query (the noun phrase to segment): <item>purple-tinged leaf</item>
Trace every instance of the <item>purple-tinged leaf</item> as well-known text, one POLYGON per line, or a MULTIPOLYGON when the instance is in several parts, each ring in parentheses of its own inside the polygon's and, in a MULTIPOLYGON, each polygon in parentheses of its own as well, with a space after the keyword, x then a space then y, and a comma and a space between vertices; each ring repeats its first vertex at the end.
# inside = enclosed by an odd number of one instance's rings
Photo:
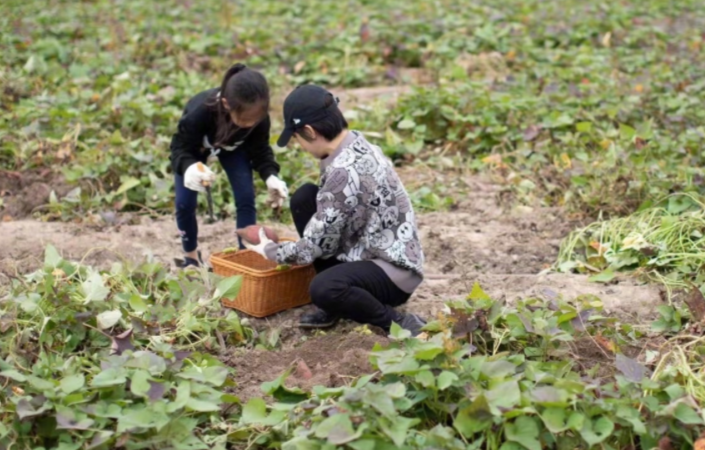
POLYGON ((111 337, 112 341, 111 348, 111 354, 115 354, 120 355, 124 352, 128 350, 134 350, 135 348, 131 341, 131 337, 133 333, 133 329, 128 329, 128 330, 116 336, 111 337))
POLYGON ((156 382, 149 379, 150 388, 147 394, 149 400, 153 402, 161 399, 164 395, 165 391, 165 387, 163 383, 156 382))
POLYGON ((592 314, 593 310, 592 308, 580 311, 576 317, 571 320, 571 324, 576 331, 585 331, 585 325, 588 321, 592 314))
POLYGON ((637 383, 641 382, 645 375, 647 370, 645 367, 636 361, 621 354, 617 354, 615 365, 618 370, 624 375, 627 380, 637 383))
POLYGON ((76 421, 75 418, 66 416, 66 415, 59 413, 56 416, 57 425, 57 429, 82 430, 87 430, 93 425, 94 421, 87 418, 80 421, 76 421))

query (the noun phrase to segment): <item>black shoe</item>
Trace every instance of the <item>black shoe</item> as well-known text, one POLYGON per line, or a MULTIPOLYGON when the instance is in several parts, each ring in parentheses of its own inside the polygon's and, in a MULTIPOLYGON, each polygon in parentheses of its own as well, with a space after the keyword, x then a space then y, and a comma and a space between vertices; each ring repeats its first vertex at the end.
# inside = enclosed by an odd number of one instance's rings
POLYGON ((304 328, 328 328, 333 326, 337 323, 340 318, 339 316, 330 315, 322 310, 318 309, 318 310, 312 313, 301 315, 299 322, 299 327, 304 328))
POLYGON ((198 260, 190 257, 184 257, 184 260, 179 259, 175 259, 176 264, 178 268, 182 269, 186 269, 190 267, 197 268, 201 267, 203 264, 201 253, 202 252, 198 251, 198 260))
POLYGON ((418 336, 421 332, 421 328, 426 325, 426 322, 416 314, 408 313, 401 313, 401 319, 397 322, 400 327, 411 332, 411 335, 414 337, 418 336))

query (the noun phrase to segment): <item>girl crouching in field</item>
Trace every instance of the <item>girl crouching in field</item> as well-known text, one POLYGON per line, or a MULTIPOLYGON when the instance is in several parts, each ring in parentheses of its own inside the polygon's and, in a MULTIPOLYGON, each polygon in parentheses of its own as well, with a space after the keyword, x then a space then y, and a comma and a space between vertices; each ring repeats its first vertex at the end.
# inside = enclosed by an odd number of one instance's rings
POLYGON ((175 180, 176 200, 176 219, 185 255, 183 267, 202 265, 198 250, 198 228, 196 212, 198 194, 215 181, 215 174, 205 164, 209 156, 217 156, 232 188, 235 200, 237 229, 255 224, 256 216, 253 169, 257 171, 266 184, 270 195, 268 203, 274 207, 281 207, 288 195, 287 186, 278 176, 280 167, 275 160, 270 144, 269 91, 267 81, 263 75, 240 64, 235 64, 226 73, 220 87, 201 92, 188 101, 171 142, 171 162, 175 180))
POLYGON ((350 131, 333 95, 321 87, 306 84, 297 88, 286 99, 284 105, 284 130, 277 143, 280 147, 286 146, 292 136, 304 150, 319 160, 321 172, 320 185, 305 184, 294 193, 290 203, 293 219, 300 238, 297 242, 276 243, 268 239, 261 228, 259 245, 243 242, 246 247, 279 264, 313 264, 317 273, 310 286, 311 299, 320 310, 303 316, 300 321, 301 327, 318 328, 332 326, 341 318, 380 327, 388 331, 393 321, 417 336, 425 323, 417 315, 398 312, 394 308, 405 303, 421 282, 424 257, 419 240, 415 218, 409 197, 391 163, 377 147, 370 144, 360 132, 350 131))

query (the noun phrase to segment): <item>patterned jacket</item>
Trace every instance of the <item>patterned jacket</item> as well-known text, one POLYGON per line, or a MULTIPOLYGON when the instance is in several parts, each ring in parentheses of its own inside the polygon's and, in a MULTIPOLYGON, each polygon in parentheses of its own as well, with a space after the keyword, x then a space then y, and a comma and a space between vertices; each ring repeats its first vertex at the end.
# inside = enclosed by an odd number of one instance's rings
POLYGON ((348 143, 324 160, 317 200, 317 210, 305 229, 303 237, 296 242, 282 243, 267 249, 267 256, 281 264, 301 265, 310 263, 317 258, 335 257, 344 262, 380 260, 422 276, 424 256, 420 243, 414 212, 408 195, 391 162, 382 152, 380 148, 369 143, 360 132, 349 131, 348 143))

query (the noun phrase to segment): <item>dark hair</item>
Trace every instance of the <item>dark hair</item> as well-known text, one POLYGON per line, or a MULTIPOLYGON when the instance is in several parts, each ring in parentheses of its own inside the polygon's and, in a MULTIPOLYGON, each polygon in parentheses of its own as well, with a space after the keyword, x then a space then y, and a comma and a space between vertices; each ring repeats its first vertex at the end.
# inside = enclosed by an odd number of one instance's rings
MULTIPOLYGON (((331 141, 337 137, 343 130, 348 128, 348 123, 337 105, 332 106, 333 103, 338 101, 330 94, 326 99, 324 105, 325 108, 329 108, 326 117, 314 123, 309 124, 312 128, 326 140, 331 141)), ((313 137, 304 131, 301 130, 296 132, 305 140, 311 141, 313 137)))
POLYGON ((266 78, 260 73, 247 67, 243 64, 238 63, 230 67, 224 76, 219 92, 215 95, 211 104, 217 112, 217 122, 216 145, 223 145, 240 129, 232 121, 230 114, 232 112, 241 113, 255 107, 261 108, 263 116, 267 113, 269 106, 269 88, 266 78), (230 110, 226 109, 222 102, 222 98, 226 99, 230 110))

